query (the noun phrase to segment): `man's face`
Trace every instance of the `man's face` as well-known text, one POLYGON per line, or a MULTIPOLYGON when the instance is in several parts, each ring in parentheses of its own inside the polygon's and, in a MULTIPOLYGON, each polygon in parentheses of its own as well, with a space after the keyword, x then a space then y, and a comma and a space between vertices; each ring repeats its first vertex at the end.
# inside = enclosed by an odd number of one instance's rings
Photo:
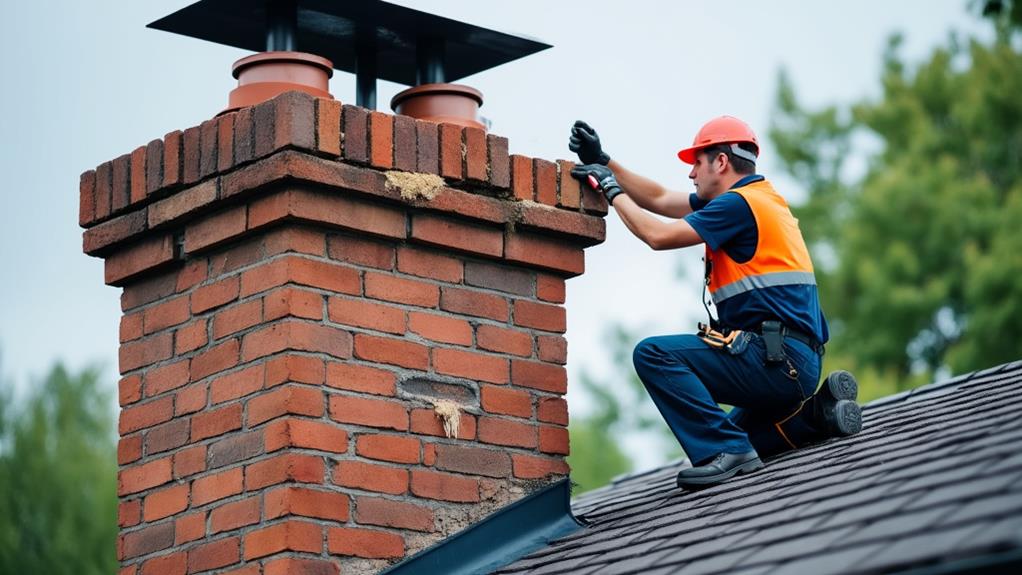
POLYGON ((702 152, 697 155, 689 176, 695 186, 697 196, 701 199, 707 200, 713 198, 719 193, 721 185, 721 164, 718 160, 722 154, 716 154, 714 158, 702 152))

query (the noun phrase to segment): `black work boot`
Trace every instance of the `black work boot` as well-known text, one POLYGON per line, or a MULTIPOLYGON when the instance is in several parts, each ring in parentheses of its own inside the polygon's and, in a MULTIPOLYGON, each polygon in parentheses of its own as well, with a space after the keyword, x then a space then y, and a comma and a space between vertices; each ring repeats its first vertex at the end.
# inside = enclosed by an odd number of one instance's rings
POLYGON ((682 488, 698 488, 713 485, 740 473, 749 473, 764 467, 756 451, 754 450, 746 453, 738 454, 720 453, 710 462, 704 465, 681 470, 677 477, 677 485, 682 488))
POLYGON ((858 387, 854 377, 849 371, 840 370, 830 373, 814 396, 813 409, 813 419, 817 426, 826 432, 829 437, 842 437, 856 434, 860 431, 862 426, 861 409, 856 402, 858 387))

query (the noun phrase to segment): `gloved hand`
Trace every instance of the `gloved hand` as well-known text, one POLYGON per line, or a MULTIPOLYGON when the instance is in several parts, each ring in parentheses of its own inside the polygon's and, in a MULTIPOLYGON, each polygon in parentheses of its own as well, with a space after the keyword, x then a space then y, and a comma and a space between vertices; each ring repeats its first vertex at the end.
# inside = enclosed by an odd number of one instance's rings
POLYGON ((611 159, 602 149, 599 136, 593 128, 583 121, 580 120, 575 122, 571 130, 571 135, 569 139, 569 150, 577 154, 582 164, 596 164, 607 165, 611 159))
POLYGON ((571 170, 571 175, 593 189, 602 192, 610 205, 614 198, 623 192, 612 171, 606 166, 599 164, 578 165, 571 170))

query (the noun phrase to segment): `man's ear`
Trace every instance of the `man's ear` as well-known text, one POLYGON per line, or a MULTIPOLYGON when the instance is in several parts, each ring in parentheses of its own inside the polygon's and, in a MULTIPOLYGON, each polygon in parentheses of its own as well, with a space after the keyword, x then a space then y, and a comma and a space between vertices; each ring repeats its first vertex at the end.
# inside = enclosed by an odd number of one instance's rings
POLYGON ((716 173, 721 174, 725 173, 729 164, 729 157, 724 153, 718 153, 714 160, 713 168, 716 173))

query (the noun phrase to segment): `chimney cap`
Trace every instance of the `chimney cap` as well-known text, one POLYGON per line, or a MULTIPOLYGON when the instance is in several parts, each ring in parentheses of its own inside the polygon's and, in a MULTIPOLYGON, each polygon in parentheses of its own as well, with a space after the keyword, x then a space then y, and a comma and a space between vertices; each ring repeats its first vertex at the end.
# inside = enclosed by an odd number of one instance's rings
MULTIPOLYGON (((357 73, 358 42, 375 41, 375 77, 407 85, 416 85, 420 64, 417 58, 417 47, 422 40, 442 40, 444 44, 444 81, 454 81, 552 47, 537 40, 485 28, 378 0, 293 0, 297 9, 296 49, 328 58, 336 69, 352 73, 357 73)), ((147 27, 258 52, 266 50, 268 2, 253 2, 249 0, 201 0, 151 23, 147 27)))

